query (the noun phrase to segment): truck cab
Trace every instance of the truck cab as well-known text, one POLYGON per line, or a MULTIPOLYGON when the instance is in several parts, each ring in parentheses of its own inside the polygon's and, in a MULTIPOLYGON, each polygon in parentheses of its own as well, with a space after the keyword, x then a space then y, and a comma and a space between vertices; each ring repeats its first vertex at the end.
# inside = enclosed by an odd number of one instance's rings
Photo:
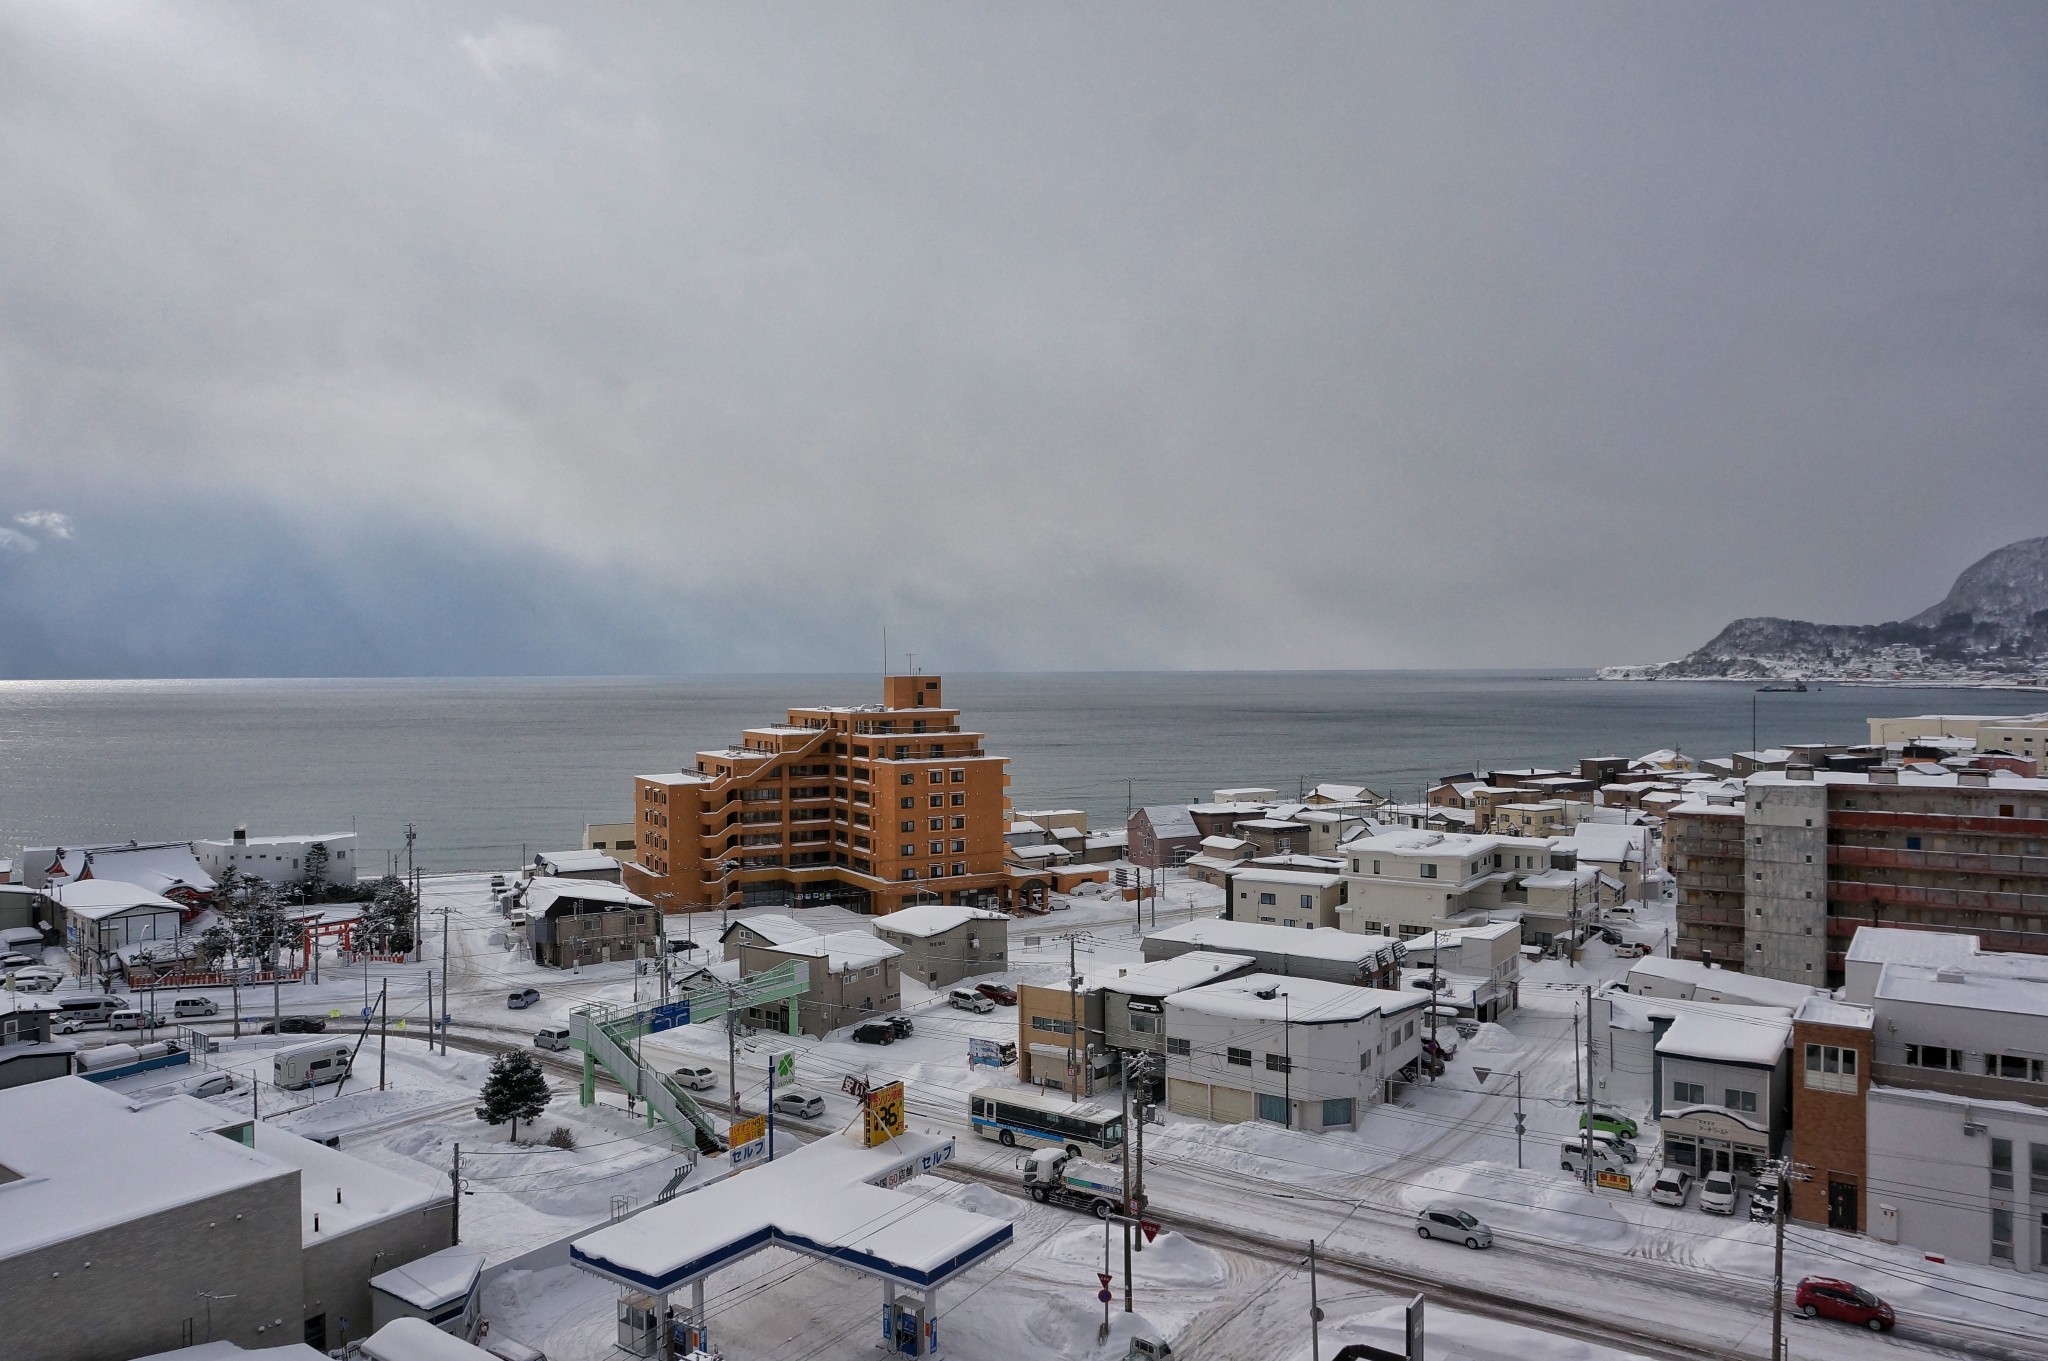
POLYGON ((1057 1147, 1037 1150, 1019 1161, 1024 1186, 1035 1201, 1086 1209, 1099 1218, 1107 1218, 1124 1204, 1124 1173, 1121 1167, 1086 1162, 1057 1147))

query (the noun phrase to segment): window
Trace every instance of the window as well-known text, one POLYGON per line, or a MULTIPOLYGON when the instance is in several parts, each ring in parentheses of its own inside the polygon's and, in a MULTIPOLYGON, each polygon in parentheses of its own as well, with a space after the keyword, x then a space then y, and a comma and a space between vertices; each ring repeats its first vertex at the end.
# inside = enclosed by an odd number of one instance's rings
POLYGON ((1805 1046, 1805 1085, 1811 1089, 1854 1094, 1857 1089, 1857 1050, 1810 1043, 1805 1046))
POLYGON ((1289 1124, 1287 1104, 1283 1097, 1273 1094, 1260 1094, 1258 1101, 1259 1119, 1274 1123, 1289 1124))
POLYGON ((945 776, 943 771, 935 769, 929 772, 929 783, 934 784, 940 784, 944 783, 945 776))
POLYGON ((1910 1066, 1918 1066, 1949 1071, 1961 1071, 1962 1051, 1939 1046, 1908 1044, 1906 1048, 1906 1063, 1910 1066))
POLYGON ((902 772, 899 776, 899 784, 906 786, 914 784, 914 772, 902 772))
POLYGON ((913 833, 916 828, 915 820, 904 820, 900 823, 899 830, 903 834, 913 833))
MULTIPOLYGON (((2033 1143, 2030 1147, 2030 1190, 2037 1203, 2048 1197, 2048 1145, 2033 1143)), ((2044 1256, 2041 1261, 2048 1264, 2048 1256, 2044 1256)))
POLYGON ((1757 1108, 1756 1096, 1754 1092, 1733 1088, 1724 1090, 1725 1099, 1723 1105, 1728 1110, 1741 1113, 1755 1113, 1757 1108))
POLYGON ((1258 896, 1258 902, 1260 906, 1272 906, 1277 904, 1277 894, 1268 892, 1261 892, 1258 896))
POLYGON ((966 824, 966 817, 957 815, 951 818, 950 824, 952 829, 957 830, 961 830, 965 828, 966 824))
POLYGON ((929 853, 935 855, 945 854, 944 842, 936 840, 929 843, 929 853))
POLYGON ((1251 1055, 1249 1050, 1236 1048, 1226 1048, 1226 1060, 1230 1065, 1250 1067, 1252 1063, 1251 1055))
POLYGON ((2013 1211, 2009 1208, 1992 1207, 1991 1216, 1991 1234, 1990 1255, 1993 1261, 2013 1261, 2013 1211))
POLYGON ((914 796, 907 796, 900 799, 900 807, 903 809, 911 809, 915 807, 915 800, 914 796))
POLYGON ((2011 1055, 1987 1054, 1985 1058, 1985 1072, 1987 1076, 2041 1083, 2044 1079, 2044 1065, 2043 1060, 2011 1055))
POLYGON ((1922 842, 1920 836, 1909 836, 1905 838, 1906 849, 1911 850, 1919 850, 1922 846, 1922 842))
POLYGON ((949 775, 951 782, 956 783, 964 783, 966 773, 964 769, 958 768, 950 770, 949 775))
POLYGON ((1040 1032, 1064 1035, 1069 1035, 1073 1033, 1072 1021, 1046 1016, 1032 1016, 1030 1023, 1032 1029, 1040 1032))
POLYGON ((966 802, 966 795, 962 792, 955 792, 950 797, 950 802, 952 806, 965 806, 966 802))
POLYGON ((1154 1015, 1138 1013, 1131 1013, 1128 1017, 1130 1028, 1133 1032, 1150 1035, 1160 1033, 1160 1018, 1154 1015))
POLYGON ((954 862, 951 867, 951 874, 956 877, 962 876, 966 874, 966 867, 964 862, 954 862))
POLYGON ((1672 1085, 1672 1098, 1674 1105, 1684 1106, 1705 1104, 1705 1090, 1703 1084, 1680 1081, 1674 1081, 1672 1085))
POLYGON ((1374 1054, 1373 1052, 1362 1052, 1359 1057, 1359 1071, 1369 1071, 1374 1054))
POLYGON ((951 853, 964 853, 965 849, 965 841, 962 839, 953 839, 950 843, 950 849, 951 853))
POLYGON ((943 807, 945 799, 943 794, 934 793, 929 796, 929 803, 931 807, 943 807))
POLYGON ((899 846, 899 856, 907 857, 915 855, 915 844, 907 843, 899 846))
POLYGON ((900 871, 900 879, 906 881, 911 881, 917 879, 917 872, 914 867, 906 867, 900 871))
POLYGON ((1433 879, 1437 877, 1437 866, 1433 863, 1424 863, 1419 866, 1419 874, 1422 879, 1433 879))
POLYGON ((2011 1139, 1993 1138, 1990 1144, 1990 1186, 1995 1191, 2011 1191, 2014 1187, 2013 1146, 2011 1139))
POLYGON ((932 831, 938 831, 943 830, 944 817, 932 817, 928 819, 928 829, 932 831))
POLYGON ((1291 1070, 1291 1061, 1287 1056, 1268 1052, 1265 1056, 1265 1067, 1267 1071, 1286 1073, 1291 1070))
POLYGON ((1187 1038, 1169 1037, 1166 1040, 1166 1052, 1170 1055, 1186 1057, 1191 1055, 1191 1043, 1187 1038))
POLYGON ((1379 875, 1382 873, 1380 860, 1374 860, 1372 863, 1372 874, 1379 875))
POLYGON ((1307 894, 1301 894, 1299 897, 1299 907, 1304 910, 1313 910, 1315 904, 1313 895, 1307 894))
POLYGON ((928 877, 934 879, 945 877, 944 865, 930 865, 928 868, 928 877))
POLYGON ((1321 1105, 1321 1124, 1326 1127, 1333 1126, 1347 1126, 1352 1123, 1353 1102, 1351 1098, 1324 1099, 1321 1105))

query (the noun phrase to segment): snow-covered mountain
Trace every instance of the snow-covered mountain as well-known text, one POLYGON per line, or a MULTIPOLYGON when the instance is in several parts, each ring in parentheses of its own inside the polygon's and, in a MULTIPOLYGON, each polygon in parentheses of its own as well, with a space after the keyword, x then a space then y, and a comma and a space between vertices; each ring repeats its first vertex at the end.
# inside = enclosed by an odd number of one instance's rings
POLYGON ((2048 679, 2048 536, 2017 542, 1990 553, 1964 571, 1941 602, 1905 620, 1873 625, 1835 625, 1771 617, 1751 617, 1734 621, 1702 647, 1683 658, 1659 665, 1602 668, 1601 676, 1608 679, 1802 678, 2048 679))

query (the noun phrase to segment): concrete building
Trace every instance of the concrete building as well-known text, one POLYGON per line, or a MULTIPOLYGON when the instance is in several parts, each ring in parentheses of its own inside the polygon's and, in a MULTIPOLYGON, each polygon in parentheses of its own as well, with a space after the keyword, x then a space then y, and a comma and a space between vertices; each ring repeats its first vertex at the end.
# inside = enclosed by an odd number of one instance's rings
POLYGON ((1802 1003, 1794 1018, 1793 1150, 1808 1171, 1792 1183, 1788 1214, 1792 1219, 1848 1232, 1864 1231, 1867 1221, 1867 1099, 1873 1068, 1872 1015, 1870 1009, 1815 995, 1802 1003))
POLYGON ((1595 991, 1591 1011, 1594 1036, 1593 1094, 1596 1100, 1646 1108, 1662 1124, 1666 1164, 1699 1175, 1722 1169, 1752 1180, 1761 1163, 1775 1154, 1789 1125, 1789 1058, 1793 1014, 1785 1009, 1637 996, 1614 987, 1595 991))
POLYGON ((174 901, 131 884, 105 879, 92 878, 54 885, 47 895, 63 915, 64 941, 81 978, 97 978, 117 970, 120 953, 129 947, 147 945, 175 946, 183 920, 183 908, 174 901))
POLYGON ((1812 986, 1743 973, 1693 960, 1646 956, 1632 964, 1625 983, 1626 990, 1637 997, 1703 1001, 1727 1004, 1777 1007, 1794 1012, 1810 998, 1826 995, 1812 986))
POLYGON ((1120 1052, 1165 1053, 1164 1000, 1178 992, 1254 972, 1256 964, 1250 956, 1208 951, 1193 951, 1161 961, 1118 970, 1092 979, 1090 986, 1102 996, 1103 1033, 1107 1046, 1120 1052))
MULTIPOLYGON (((2048 782, 1994 771, 1900 771, 1877 768, 1863 774, 1794 769, 1751 777, 1743 802, 1742 969, 1824 987, 1841 982, 1848 942, 1862 926, 1906 926, 1978 936, 1991 950, 2048 951, 2048 790, 2048 782)), ((1676 840, 1672 866, 1678 877, 1680 953, 1696 953, 1706 939, 1728 940, 1725 906, 1711 922, 1698 919, 1701 903, 1689 893, 1690 861, 1682 868, 1676 840)), ((1726 867, 1723 859, 1710 870, 1718 881, 1726 867)))
POLYGON ((189 843, 190 853, 207 873, 216 878, 230 865, 245 876, 280 885, 297 883, 305 878, 305 855, 314 844, 324 845, 330 857, 324 880, 334 885, 354 885, 358 876, 357 836, 354 832, 253 837, 240 827, 228 839, 200 839, 189 843))
POLYGON ((901 952, 899 971, 934 989, 946 988, 961 980, 1008 970, 1008 917, 1001 913, 955 905, 929 904, 899 910, 876 923, 876 936, 901 952))
POLYGON ((1408 969, 1434 969, 1441 979, 1448 980, 1457 996, 1449 999, 1473 1019, 1491 1023, 1519 1006, 1519 979, 1524 962, 1520 922, 1508 921, 1473 927, 1442 929, 1405 941, 1408 969))
POLYGON ((1100 985, 1058 989, 1022 983, 1018 988, 1018 1079, 1026 1083, 1083 1096, 1092 1095, 1104 1077, 1117 1071, 1116 1057, 1105 1038, 1105 997, 1100 985))
POLYGON ((1470 924, 1465 917, 1527 904, 1524 881, 1552 868, 1547 840, 1401 829, 1355 838, 1341 848, 1350 891, 1338 922, 1345 931, 1411 937, 1442 926, 1470 924))
POLYGON ((820 932, 785 915, 764 913, 731 922, 719 935, 723 958, 729 961, 740 959, 742 950, 748 947, 774 949, 818 936, 820 932))
POLYGON ((623 822, 585 825, 582 846, 586 850, 605 852, 622 862, 632 860, 638 849, 637 839, 638 829, 634 822, 623 822))
POLYGON ((1144 938, 1143 953, 1146 962, 1166 960, 1195 951, 1211 951, 1251 957, 1262 972, 1283 976, 1313 978, 1360 987, 1387 988, 1397 986, 1399 970, 1407 955, 1404 945, 1390 938, 1335 931, 1319 931, 1227 919, 1201 919, 1153 932, 1144 938))
POLYGON ((1236 920, 1276 924, 1288 927, 1335 929, 1339 923, 1339 910, 1348 900, 1348 880, 1339 873, 1313 873, 1246 865, 1229 872, 1232 917, 1236 920))
POLYGON ((0 1189, 0 1311, 11 1339, 33 1338, 36 1361, 105 1361, 175 1348, 205 1336, 252 1348, 302 1342, 320 1352, 341 1344, 344 1315, 355 1338, 371 1326, 370 1277, 450 1244, 453 1208, 447 1193, 191 1097, 133 1100, 76 1077, 0 1092, 0 1189))
POLYGON ((797 1030, 819 1039, 835 1030, 894 1013, 901 1008, 900 951, 893 945, 861 930, 809 935, 777 945, 741 945, 738 956, 743 975, 759 973, 795 958, 808 965, 808 990, 795 998, 745 1010, 745 1019, 751 1025, 788 1033, 788 1008, 797 1007, 797 1030))
POLYGON ((1881 747, 1899 746, 1926 738, 1960 738, 1969 740, 1982 749, 1995 744, 2017 753, 2021 747, 2010 745, 2017 737, 2034 737, 2048 743, 2048 712, 2029 715, 1956 715, 1930 714, 1893 718, 1874 717, 1867 720, 1871 745, 1881 747))
POLYGON ((59 1006, 53 998, 0 989, 0 1088, 15 1087, 70 1075, 76 1046, 53 1037, 52 1025, 59 1006))
POLYGON ((1676 934, 1672 950, 1676 957, 1715 962, 1731 968, 1744 968, 1746 855, 1743 808, 1737 805, 1682 798, 1665 811, 1664 833, 1667 864, 1676 884, 1676 934))
POLYGON ((987 754, 981 734, 960 728, 958 710, 945 707, 939 676, 887 676, 881 705, 793 707, 785 722, 747 729, 737 746, 699 752, 693 769, 634 778, 638 857, 625 871, 627 885, 671 912, 728 907, 840 905, 877 916, 925 901, 988 907, 1006 905, 1014 889, 1004 839, 1009 823, 1007 759, 987 754))
POLYGON ((1421 1057, 1420 1019, 1428 1002, 1427 994, 1350 986, 1318 979, 1254 973, 1169 994, 1163 998, 1168 1108, 1177 1114, 1231 1123, 1256 1119, 1312 1132, 1355 1128, 1361 1109, 1388 1098, 1393 1083, 1413 1075, 1421 1057))
POLYGON ((1186 805, 1156 805, 1139 808, 1132 813, 1127 823, 1127 855, 1133 864, 1152 869, 1170 868, 1197 854, 1204 835, 1186 805))
POLYGON ((539 877, 526 882, 521 900, 528 914, 527 933, 535 962, 558 968, 643 958, 659 959, 665 948, 662 916, 649 901, 608 882, 539 877))

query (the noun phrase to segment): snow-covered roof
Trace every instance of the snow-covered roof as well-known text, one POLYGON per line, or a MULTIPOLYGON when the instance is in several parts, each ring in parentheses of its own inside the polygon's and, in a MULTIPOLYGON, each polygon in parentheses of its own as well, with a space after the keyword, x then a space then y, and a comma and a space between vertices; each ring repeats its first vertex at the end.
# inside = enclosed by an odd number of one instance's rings
POLYGON ((1192 951, 1173 958, 1094 975, 1088 979, 1088 990, 1103 989, 1135 996, 1160 997, 1204 984, 1253 965, 1255 961, 1251 956, 1209 951, 1192 951))
POLYGON ((1254 865, 1236 871, 1236 882, 1245 885, 1269 884, 1321 889, 1336 888, 1344 882, 1343 877, 1335 873, 1317 873, 1281 868, 1261 868, 1254 865))
POLYGON ((183 913, 180 905, 161 895, 133 884, 109 879, 94 878, 57 885, 49 891, 49 896, 67 912, 84 920, 99 921, 134 909, 146 909, 183 913))
POLYGON ((1317 785, 1311 792, 1312 796, 1338 803, 1349 803, 1375 796, 1371 790, 1365 786, 1326 782, 1317 785))
POLYGON ((193 844, 210 846, 299 847, 319 843, 323 844, 340 841, 353 842, 356 833, 331 832, 290 835, 229 837, 225 838, 203 838, 195 840, 193 844))
POLYGON ((1042 833, 1046 830, 1041 824, 1030 820, 1020 820, 1009 823, 1008 834, 1033 833, 1042 833))
POLYGON ((715 778, 698 771, 690 770, 644 775, 637 777, 645 782, 664 785, 707 784, 714 782, 715 778))
POLYGON ((1979 938, 1975 935, 1891 927, 1863 926, 1855 932, 1845 958, 1845 963, 1914 963, 1926 965, 1969 965, 1975 963, 1980 952, 1979 938))
POLYGON ((665 1294, 766 1246, 780 1246, 918 1289, 937 1288, 1010 1243, 1013 1222, 878 1185, 935 1168, 953 1157, 952 1139, 909 1132, 870 1151, 841 1136, 823 1138, 735 1177, 715 1180, 628 1219, 601 1228, 571 1243, 573 1265, 639 1290, 665 1294))
POLYGON ((523 900, 529 913, 536 914, 546 911, 552 904, 564 899, 602 904, 606 906, 648 908, 652 903, 620 885, 600 880, 572 880, 540 875, 528 882, 523 900))
MULTIPOLYGON (((1868 772, 1846 772, 1815 770, 1796 780, 1786 771, 1760 771, 1748 778, 1751 787, 1780 785, 1790 783, 1839 785, 1869 785, 1877 783, 1868 772)), ((1909 767, 1896 772, 1897 786, 1952 788, 1961 786, 1961 772, 1934 765, 1923 767, 1909 767)), ((1969 772, 1976 776, 1988 776, 1984 783, 1967 787, 2030 793, 2048 792, 2048 778, 2019 776, 2001 768, 1988 771, 1969 772)))
POLYGON ((1214 1017, 1311 1026, 1355 1022, 1380 1013, 1392 1014, 1427 1005, 1430 999, 1421 992, 1366 988, 1319 979, 1256 973, 1185 990, 1166 997, 1167 1008, 1214 1017))
POLYGON ((1264 831, 1307 831, 1307 825, 1289 818, 1269 817, 1257 817, 1240 821, 1237 826, 1241 828, 1252 828, 1264 831))
POLYGON ((1872 1013, 1870 1008, 1839 1001, 1823 995, 1811 997, 1802 1002, 1795 1014, 1796 1021, 1869 1030, 1872 1026, 1872 1013))
POLYGON ((1628 972, 1629 991, 1642 994, 1645 984, 1658 982, 1690 990, 1689 1000, 1711 1002, 1725 999, 1736 1003, 1795 1009, 1823 991, 1805 984, 1713 967, 1700 961, 1651 955, 1637 959, 1628 972))
POLYGON ((231 1341, 222 1339, 138 1358, 135 1361, 241 1361, 245 1358, 254 1358, 258 1361, 329 1361, 325 1354, 301 1343, 289 1343, 282 1346, 246 1349, 231 1341))
POLYGON ((1241 838, 1219 835, 1202 838, 1200 845, 1211 850, 1224 852, 1242 850, 1253 847, 1253 843, 1241 838))
POLYGON ((1658 1054, 1707 1061, 1767 1066, 1775 1064, 1788 1048, 1791 1030, 1791 1013, 1781 1008, 1755 1007, 1725 1007, 1693 1004, 1678 1013, 1655 1047, 1658 1054))
POLYGON ((392 1320, 360 1344, 363 1361, 493 1361, 489 1353, 441 1330, 422 1318, 405 1317, 392 1320))
POLYGON ((603 851, 579 849, 561 852, 544 852, 535 855, 534 862, 544 867, 552 874, 586 873, 618 870, 620 861, 603 851))
POLYGON ((254 1148, 217 1132, 247 1122, 215 1105, 183 1095, 148 1101, 132 1099, 81 1078, 61 1078, 0 1091, 0 1163, 19 1177, 0 1183, 0 1261, 60 1241, 129 1224, 161 1211, 297 1174, 305 1243, 435 1203, 442 1192, 264 1123, 255 1125, 254 1148), (345 1192, 342 1205, 333 1204, 335 1187, 345 1192), (314 1213, 321 1215, 321 1232, 311 1230, 314 1213))
POLYGON ((849 969, 871 967, 901 956, 902 950, 867 932, 855 930, 814 936, 775 946, 784 953, 825 959, 830 972, 842 972, 849 969))
POLYGON ((1523 876, 1522 882, 1525 887, 1543 889, 1568 889, 1574 886, 1587 887, 1602 876, 1598 870, 1588 865, 1570 869, 1556 867, 1523 876))
POLYGON ((415 1308, 430 1311, 465 1297, 476 1284, 486 1258, 482 1249, 457 1246, 443 1249, 372 1277, 369 1282, 372 1288, 399 1299, 415 1308))
POLYGON ((1069 858, 1073 853, 1068 848, 1055 844, 1014 847, 1008 848, 1006 854, 1021 861, 1055 861, 1064 856, 1069 858))
POLYGON ((1949 966, 1936 968, 1888 962, 1885 966, 1873 994, 1876 1002, 1903 1002, 2037 1017, 2048 1016, 2048 979, 2011 976, 1949 966))
POLYGON ((816 929, 782 914, 763 914, 732 922, 720 935, 721 942, 735 931, 743 929, 777 946, 787 945, 814 937, 820 934, 816 929))
POLYGON ((1340 849, 1349 855, 1390 855, 1431 858, 1459 858, 1491 853, 1504 845, 1522 846, 1547 844, 1537 839, 1422 830, 1402 828, 1365 834, 1347 841, 1340 849))
POLYGON ((921 939, 938 935, 973 921, 1008 921, 1002 913, 956 905, 924 904, 901 909, 877 919, 875 926, 877 931, 921 939))
POLYGON ((1147 945, 1160 941, 1231 952, 1250 952, 1365 965, 1400 943, 1388 937, 1330 929, 1305 929, 1272 924, 1215 918, 1198 920, 1152 932, 1145 938, 1147 945))
POLYGON ((38 1012, 53 1012, 60 1008, 55 1000, 9 988, 0 989, 0 1016, 38 1012))
POLYGON ((1198 837, 1200 833, 1188 808, 1182 805, 1149 805, 1141 809, 1155 836, 1161 838, 1198 837))
POLYGON ((1257 816, 1268 811, 1268 803, 1255 801, 1216 801, 1188 805, 1188 812, 1209 815, 1242 816, 1257 816))

